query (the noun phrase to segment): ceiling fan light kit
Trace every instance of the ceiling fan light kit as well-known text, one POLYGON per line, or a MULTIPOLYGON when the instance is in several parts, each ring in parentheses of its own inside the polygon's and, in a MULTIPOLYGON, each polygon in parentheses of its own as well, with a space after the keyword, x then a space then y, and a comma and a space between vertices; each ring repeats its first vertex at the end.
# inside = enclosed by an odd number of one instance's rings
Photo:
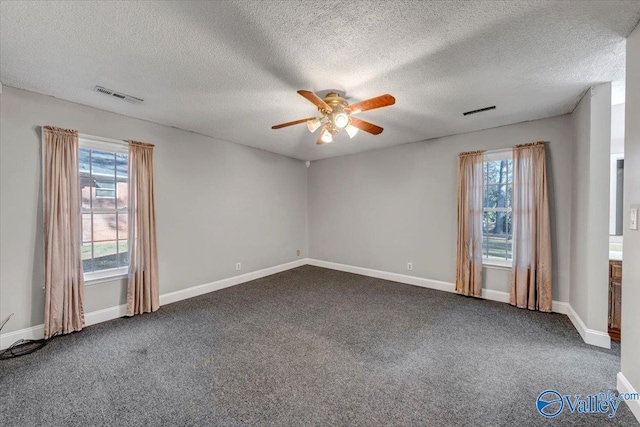
POLYGON ((341 129, 345 128, 349 123, 349 118, 347 114, 343 112, 339 112, 341 113, 334 113, 333 120, 334 125, 338 128, 341 129))
POLYGON ((333 137, 331 133, 327 128, 326 126, 324 127, 322 131, 320 137, 320 141, 322 141, 322 143, 329 143, 333 142, 333 137))
POLYGON ((350 138, 353 138, 360 129, 373 135, 379 135, 383 130, 383 128, 352 116, 354 114, 373 109, 389 106, 395 104, 395 99, 392 95, 387 94, 351 105, 348 104, 343 97, 334 92, 330 92, 322 99, 312 92, 304 90, 299 90, 298 93, 316 106, 322 117, 316 117, 304 119, 273 126, 272 129, 278 129, 298 124, 305 123, 312 134, 324 123, 316 144, 333 143, 333 138, 339 131, 344 129, 350 138))
POLYGON ((308 128, 311 133, 315 132, 321 125, 322 124, 322 120, 318 118, 314 118, 306 122, 308 128))

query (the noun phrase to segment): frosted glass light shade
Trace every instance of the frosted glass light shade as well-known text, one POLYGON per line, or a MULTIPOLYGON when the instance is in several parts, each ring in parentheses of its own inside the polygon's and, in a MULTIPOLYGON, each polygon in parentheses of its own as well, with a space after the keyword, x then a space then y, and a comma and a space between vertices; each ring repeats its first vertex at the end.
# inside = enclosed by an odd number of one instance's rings
POLYGON ((348 134, 350 138, 352 138, 358 133, 359 129, 356 127, 350 124, 348 124, 345 129, 348 134))
POLYGON ((321 120, 319 118, 315 118, 306 122, 308 128, 311 133, 315 132, 321 124, 321 120))
POLYGON ((333 142, 333 138, 330 132, 326 129, 324 129, 321 135, 321 140, 326 143, 330 143, 333 142))
POLYGON ((349 117, 344 113, 339 113, 334 116, 334 124, 337 128, 341 129, 346 127, 349 123, 349 117))

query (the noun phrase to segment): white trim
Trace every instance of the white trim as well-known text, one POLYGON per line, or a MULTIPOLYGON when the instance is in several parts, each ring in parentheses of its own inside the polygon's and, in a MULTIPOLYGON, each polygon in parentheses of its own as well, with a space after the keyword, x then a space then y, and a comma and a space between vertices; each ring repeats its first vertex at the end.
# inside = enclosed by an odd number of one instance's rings
MULTIPOLYGON (((638 393, 626 378, 621 371, 617 375, 617 389, 619 393, 638 393)), ((640 400, 625 400, 626 403, 633 414, 640 423, 640 400)))
MULTIPOLYGON (((164 305, 243 283, 302 266, 307 264, 307 259, 303 258, 295 261, 236 276, 181 290, 162 295, 160 295, 160 304, 164 305)), ((44 336, 44 325, 41 324, 36 326, 6 333, 0 335, 0 350, 7 348, 19 339, 42 339, 44 336)), ((126 304, 90 312, 85 314, 85 326, 89 326, 122 317, 126 315, 126 304)))
POLYGON ((453 283, 400 274, 347 265, 314 259, 308 259, 308 264, 315 266, 362 275, 402 283, 433 289, 440 290, 453 293, 455 285, 453 283))
POLYGON ((513 148, 506 148, 502 149, 489 150, 483 152, 483 161, 493 161, 502 160, 513 159, 513 148))
POLYGON ((84 283, 88 286, 108 281, 112 281, 123 278, 128 276, 128 272, 129 266, 124 267, 101 270, 90 272, 84 273, 84 283))
POLYGON ((503 266, 492 264, 483 264, 483 269, 489 269, 507 271, 511 271, 513 267, 509 266, 503 266))
POLYGON ((611 154, 610 165, 610 183, 609 220, 610 218, 609 227, 609 231, 610 237, 620 237, 620 242, 622 242, 622 235, 618 236, 615 235, 616 221, 617 215, 616 207, 617 185, 618 181, 617 176, 617 164, 618 160, 624 160, 624 153, 615 153, 611 154))
MULTIPOLYGON (((507 292, 489 289, 483 288, 482 293, 482 298, 485 299, 505 303, 509 303, 510 294, 507 292)), ((552 312, 566 315, 570 306, 568 303, 554 300, 552 303, 552 312)))
POLYGON ((556 313, 568 315, 568 312, 570 307, 569 303, 565 302, 556 301, 552 301, 552 311, 556 313))
MULTIPOLYGON (((454 293, 455 286, 453 283, 400 274, 347 265, 309 258, 307 264, 356 274, 358 274, 417 286, 454 293)), ((509 293, 507 292, 483 288, 482 293, 482 298, 485 299, 505 303, 509 303, 509 293)), ((569 305, 567 302, 552 301, 552 311, 561 314, 567 314, 569 305)))
MULTIPOLYGON (((307 263, 310 265, 372 277, 438 290, 454 293, 455 285, 452 283, 412 276, 347 265, 309 258, 307 263)), ((583 322, 567 302, 555 301, 552 301, 552 311, 556 313, 567 315, 578 332, 586 343, 592 345, 606 348, 610 348, 610 338, 607 333, 589 329, 587 329, 583 322)), ((509 303, 509 293, 507 292, 483 288, 481 298, 498 302, 509 303)))
POLYGON ((163 305, 190 298, 229 287, 275 274, 284 271, 299 267, 307 264, 307 259, 302 259, 259 270, 201 285, 168 293, 160 296, 160 304, 163 305))
POLYGON ((26 340, 33 339, 42 339, 44 335, 44 325, 41 324, 36 326, 2 334, 0 334, 0 350, 7 348, 11 345, 18 340, 22 339, 26 340))
POLYGON ((482 259, 482 263, 484 267, 493 268, 506 269, 511 270, 513 267, 513 263, 512 259, 507 260, 505 259, 501 259, 485 257, 483 255, 482 259))
POLYGON ((510 294, 507 292, 495 290, 483 288, 482 291, 482 298, 485 299, 498 302, 509 303, 510 294))
MULTIPOLYGON (((483 212, 505 212, 509 213, 513 211, 511 207, 483 207, 483 212)), ((487 184, 490 185, 501 185, 499 184, 487 184)), ((508 185, 510 184, 506 184, 504 185, 508 185)))
MULTIPOLYGON (((117 187, 117 183, 124 182, 128 183, 128 176, 118 175, 118 169, 114 165, 114 173, 110 175, 93 172, 91 164, 88 171, 80 171, 80 175, 90 175, 91 178, 96 178, 95 183, 95 199, 115 199, 117 187), (97 187, 99 180, 113 182, 114 187, 108 191, 113 191, 113 196, 98 196, 100 188, 97 187)), ((79 148, 109 152, 128 155, 128 143, 122 141, 99 137, 92 136, 84 134, 78 134, 79 148)), ((84 273, 84 281, 87 286, 120 279, 128 275, 128 265, 123 267, 107 269, 84 273)), ((118 209, 96 208, 91 207, 89 208, 81 208, 81 215, 86 214, 94 214, 105 213, 117 215, 118 214, 126 214, 128 211, 126 207, 118 209)), ((120 239, 115 243, 119 251, 120 239)), ((93 215, 91 215, 91 222, 93 228, 93 215)), ((87 243, 97 243, 94 240, 87 243)), ((94 251, 92 250, 92 259, 94 256, 94 251)))
POLYGON ((85 314, 85 326, 89 326, 93 325, 118 318, 126 316, 126 304, 90 312, 85 314))
POLYGON ((609 239, 610 244, 623 244, 623 236, 621 235, 611 235, 610 234, 609 239))
MULTIPOLYGON (((189 288, 165 294, 160 296, 160 304, 164 305, 229 287, 305 265, 310 265, 372 277, 432 289, 453 293, 455 287, 453 283, 353 266, 315 259, 306 258, 295 261, 189 288)), ((588 329, 567 302, 553 301, 552 311, 558 313, 567 315, 585 342, 589 344, 606 348, 610 348, 610 336, 606 333, 588 329)), ((26 329, 0 334, 0 349, 4 349, 19 339, 39 339, 43 337, 44 331, 44 325, 38 325, 26 329)), ((92 325, 124 316, 126 312, 126 305, 121 305, 92 312, 85 314, 86 327, 92 325)), ((509 303, 509 293, 490 289, 483 289, 482 298, 498 302, 509 303)))
MULTIPOLYGON (((7 348, 18 340, 22 339, 27 340, 31 339, 35 340, 44 338, 44 325, 41 324, 36 326, 2 334, 0 334, 0 350, 7 348)), ((85 327, 122 317, 126 315, 126 304, 117 306, 91 312, 85 314, 85 327)))
POLYGON ((117 152, 124 153, 128 153, 129 143, 126 141, 100 137, 79 133, 78 136, 80 146, 92 149, 112 151, 117 152))
POLYGON ((582 320, 570 305, 567 305, 567 315, 582 338, 585 343, 592 345, 609 349, 611 348, 611 339, 608 333, 587 328, 582 320))

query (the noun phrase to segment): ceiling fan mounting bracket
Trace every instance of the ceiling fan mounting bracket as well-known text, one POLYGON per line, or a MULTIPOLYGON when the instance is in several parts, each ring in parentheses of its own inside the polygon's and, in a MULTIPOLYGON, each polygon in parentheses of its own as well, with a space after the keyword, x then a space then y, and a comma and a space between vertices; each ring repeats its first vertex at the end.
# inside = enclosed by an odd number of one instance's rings
POLYGON ((325 116, 338 114, 344 111, 348 104, 340 95, 334 92, 330 92, 322 99, 332 110, 328 111, 319 106, 318 110, 325 116))

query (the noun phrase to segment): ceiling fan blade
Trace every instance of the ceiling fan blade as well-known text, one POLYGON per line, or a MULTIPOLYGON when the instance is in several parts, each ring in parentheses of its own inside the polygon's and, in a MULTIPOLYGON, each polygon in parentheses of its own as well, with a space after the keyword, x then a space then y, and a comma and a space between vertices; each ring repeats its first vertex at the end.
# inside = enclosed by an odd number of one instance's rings
POLYGON ((272 129, 278 129, 294 125, 298 124, 305 123, 310 120, 312 120, 316 117, 309 117, 311 118, 300 119, 300 120, 284 123, 278 125, 272 126, 272 129))
POLYGON ((350 124, 364 131, 372 134, 377 135, 383 132, 383 128, 368 122, 359 119, 354 117, 350 117, 350 124))
POLYGON ((321 110, 325 111, 330 114, 333 109, 314 93, 309 91, 304 90, 300 90, 296 92, 305 98, 315 105, 321 110))
POLYGON ((348 106, 348 110, 353 114, 365 111, 388 106, 395 104, 395 98, 389 94, 384 95, 373 98, 354 104, 348 106))

